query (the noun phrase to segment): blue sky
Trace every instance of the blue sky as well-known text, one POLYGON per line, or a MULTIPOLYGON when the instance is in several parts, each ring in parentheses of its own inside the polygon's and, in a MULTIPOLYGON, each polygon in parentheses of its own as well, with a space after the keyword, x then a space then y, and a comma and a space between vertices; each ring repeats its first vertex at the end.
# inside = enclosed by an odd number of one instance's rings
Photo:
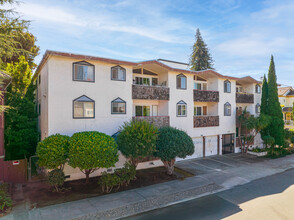
POLYGON ((32 21, 30 30, 37 37, 41 52, 36 60, 37 64, 41 59, 46 49, 69 52, 134 61, 147 60, 161 58, 179 61, 188 62, 194 40, 196 28, 200 28, 202 35, 210 50, 215 63, 214 67, 219 72, 226 75, 241 76, 250 75, 258 79, 267 72, 271 53, 275 58, 276 69, 279 82, 286 85, 294 85, 294 1, 272 0, 259 1, 241 0, 159 0, 77 0, 23 0, 19 6, 15 5, 15 10, 20 12, 22 17, 32 21))

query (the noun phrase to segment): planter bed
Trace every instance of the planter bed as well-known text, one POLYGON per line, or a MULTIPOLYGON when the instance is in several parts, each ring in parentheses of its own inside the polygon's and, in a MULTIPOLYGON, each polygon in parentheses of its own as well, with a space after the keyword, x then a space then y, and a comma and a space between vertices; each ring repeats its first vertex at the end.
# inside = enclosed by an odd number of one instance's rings
MULTIPOLYGON (((85 184, 85 179, 69 181, 64 184, 65 191, 61 193, 52 192, 50 187, 45 181, 39 182, 29 183, 23 187, 24 198, 28 199, 31 205, 31 208, 38 207, 42 207, 50 205, 78 200, 102 195, 106 195, 101 190, 101 186, 97 184, 100 177, 93 177, 88 184, 85 184)), ((167 175, 165 167, 150 168, 152 169, 137 170, 136 175, 137 179, 132 181, 127 187, 122 187, 117 191, 114 190, 112 193, 133 189, 146 186, 184 178, 194 176, 194 175, 185 171, 175 167, 175 174, 171 176, 167 175)))
POLYGON ((248 154, 250 154, 254 155, 258 157, 266 156, 267 155, 267 151, 260 152, 256 152, 250 151, 248 149, 248 154))

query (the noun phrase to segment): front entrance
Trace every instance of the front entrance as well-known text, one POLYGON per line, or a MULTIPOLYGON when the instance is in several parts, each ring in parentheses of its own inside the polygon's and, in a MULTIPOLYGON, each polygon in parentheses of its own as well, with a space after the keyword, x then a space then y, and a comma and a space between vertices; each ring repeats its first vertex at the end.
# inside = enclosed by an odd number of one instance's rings
POLYGON ((226 135, 222 135, 222 154, 234 153, 234 134, 224 134, 226 135))

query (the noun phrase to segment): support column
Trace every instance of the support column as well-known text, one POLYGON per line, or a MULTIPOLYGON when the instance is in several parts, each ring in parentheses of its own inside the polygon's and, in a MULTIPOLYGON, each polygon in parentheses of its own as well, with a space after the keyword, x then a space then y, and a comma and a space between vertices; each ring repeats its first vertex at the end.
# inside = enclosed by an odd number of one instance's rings
POLYGON ((205 157, 205 136, 203 136, 203 157, 205 157))

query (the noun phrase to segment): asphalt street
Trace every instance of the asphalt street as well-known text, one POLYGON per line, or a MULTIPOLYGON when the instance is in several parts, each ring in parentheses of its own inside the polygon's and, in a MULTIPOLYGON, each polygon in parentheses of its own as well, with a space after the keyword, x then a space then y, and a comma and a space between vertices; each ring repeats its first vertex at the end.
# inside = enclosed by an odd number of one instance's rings
POLYGON ((168 220, 181 219, 185 220, 194 219, 252 219, 294 219, 294 169, 287 170, 288 171, 256 180, 252 182, 222 192, 185 202, 133 216, 125 219, 154 220, 168 220))

